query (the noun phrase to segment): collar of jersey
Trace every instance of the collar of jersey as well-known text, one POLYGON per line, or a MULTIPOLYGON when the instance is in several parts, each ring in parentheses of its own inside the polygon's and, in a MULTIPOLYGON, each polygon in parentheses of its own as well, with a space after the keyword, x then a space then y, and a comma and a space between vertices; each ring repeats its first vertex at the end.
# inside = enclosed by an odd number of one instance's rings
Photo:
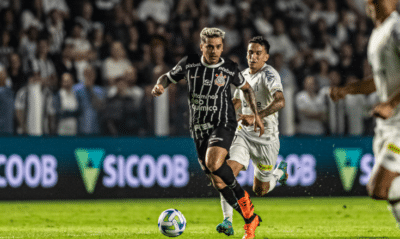
POLYGON ((398 12, 397 11, 393 11, 389 16, 390 17, 387 17, 384 21, 378 28, 381 28, 385 25, 389 23, 387 22, 390 22, 392 18, 398 18, 399 16, 398 12))
POLYGON ((224 59, 221 57, 220 56, 221 62, 218 63, 213 65, 210 65, 204 62, 204 56, 201 56, 201 62, 205 67, 212 68, 216 68, 222 65, 223 63, 224 65, 224 59))

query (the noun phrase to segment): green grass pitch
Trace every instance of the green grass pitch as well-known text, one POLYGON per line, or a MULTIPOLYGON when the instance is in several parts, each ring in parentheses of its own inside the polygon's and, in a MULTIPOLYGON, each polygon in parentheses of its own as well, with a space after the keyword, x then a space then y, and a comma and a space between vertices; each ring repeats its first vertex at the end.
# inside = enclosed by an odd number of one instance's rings
MULTIPOLYGON (((235 235, 228 237, 215 231, 215 226, 223 220, 218 197, 206 199, 148 199, 73 201, 15 201, 0 202, 0 238, 132 238, 147 239, 167 238, 158 231, 157 222, 160 213, 164 210, 170 208, 176 208, 184 214, 187 220, 187 226, 185 232, 178 238, 182 239, 211 238, 242 238, 244 232, 243 227, 243 221, 238 213, 234 213, 234 223, 235 235)), ((256 232, 256 238, 368 238, 375 237, 400 238, 400 229, 397 229, 395 221, 387 207, 386 201, 375 201, 365 197, 327 198, 265 198, 253 198, 256 212, 262 217, 263 222, 256 232)))

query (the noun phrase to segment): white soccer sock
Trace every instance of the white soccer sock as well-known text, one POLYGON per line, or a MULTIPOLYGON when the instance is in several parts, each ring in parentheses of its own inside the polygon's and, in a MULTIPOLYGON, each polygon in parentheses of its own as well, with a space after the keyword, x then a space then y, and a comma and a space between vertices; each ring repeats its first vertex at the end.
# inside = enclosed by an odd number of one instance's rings
POLYGON ((400 176, 399 176, 395 178, 394 178, 389 189, 388 195, 388 199, 391 201, 400 200, 400 176))
MULTIPOLYGON (((400 200, 400 175, 393 180, 391 185, 389 189, 388 195, 388 199, 389 201, 393 201, 400 200)), ((395 218, 397 222, 399 227, 400 227, 400 202, 390 206, 392 213, 395 218)))
POLYGON ((279 178, 279 177, 276 176, 278 175, 274 175, 274 180, 273 178, 270 182, 269 180, 270 186, 268 192, 268 193, 272 191, 275 187, 279 178))
POLYGON ((278 176, 277 179, 278 180, 282 177, 284 173, 283 170, 282 170, 278 168, 276 168, 273 172, 273 174, 278 176))
POLYGON ((223 213, 224 219, 227 218, 231 223, 233 220, 233 209, 225 199, 221 193, 220 192, 221 204, 221 205, 223 213))

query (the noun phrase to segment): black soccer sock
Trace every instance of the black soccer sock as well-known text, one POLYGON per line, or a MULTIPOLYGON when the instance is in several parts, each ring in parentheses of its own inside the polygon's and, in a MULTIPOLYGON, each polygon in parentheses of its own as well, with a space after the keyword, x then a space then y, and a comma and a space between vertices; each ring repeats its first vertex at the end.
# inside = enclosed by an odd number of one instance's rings
POLYGON ((217 176, 221 178, 224 183, 232 190, 236 198, 239 199, 245 196, 245 192, 244 190, 237 181, 235 177, 231 168, 224 162, 220 168, 213 172, 212 173, 217 176))

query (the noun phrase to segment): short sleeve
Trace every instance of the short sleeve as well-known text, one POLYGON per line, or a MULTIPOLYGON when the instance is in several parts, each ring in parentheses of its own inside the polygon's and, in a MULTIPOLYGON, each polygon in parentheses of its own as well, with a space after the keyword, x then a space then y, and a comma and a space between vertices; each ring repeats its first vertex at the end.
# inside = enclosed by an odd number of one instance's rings
POLYGON ((400 50, 400 23, 395 23, 392 29, 392 33, 391 34, 394 41, 394 43, 396 47, 397 50, 400 50))
POLYGON ((240 90, 238 89, 237 88, 234 92, 233 100, 234 99, 240 99, 240 90))
POLYGON ((185 68, 187 61, 188 56, 185 56, 179 61, 177 65, 173 68, 166 74, 170 81, 175 84, 179 81, 185 78, 185 72, 186 72, 185 68))
POLYGON ((233 81, 232 80, 232 84, 236 86, 236 87, 240 89, 241 88, 246 84, 246 81, 243 75, 238 68, 236 64, 236 70, 233 81))
POLYGON ((283 92, 283 88, 280 76, 278 72, 276 70, 272 69, 267 69, 269 70, 264 71, 265 77, 265 86, 267 87, 271 94, 272 95, 279 91, 283 92))

